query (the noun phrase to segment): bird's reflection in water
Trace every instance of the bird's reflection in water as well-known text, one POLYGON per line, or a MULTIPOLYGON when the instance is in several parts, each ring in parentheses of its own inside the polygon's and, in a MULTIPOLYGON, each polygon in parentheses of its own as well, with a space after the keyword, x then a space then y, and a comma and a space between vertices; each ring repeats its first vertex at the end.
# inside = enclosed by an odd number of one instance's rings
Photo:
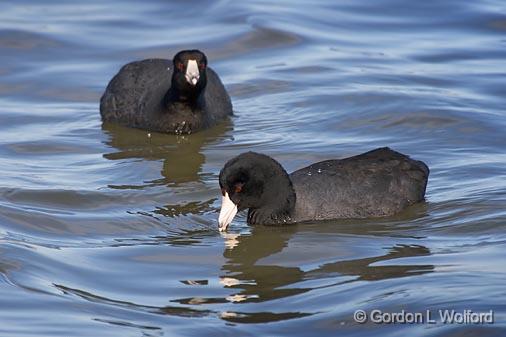
POLYGON ((324 264, 314 269, 305 271, 300 268, 274 265, 263 265, 256 263, 261 259, 282 251, 286 247, 291 236, 298 231, 298 226, 292 226, 285 228, 280 232, 274 232, 269 228, 258 226, 252 229, 251 235, 233 237, 234 247, 225 249, 224 255, 227 259, 227 263, 222 268, 226 273, 228 281, 225 285, 242 289, 238 294, 250 298, 254 301, 262 301, 276 299, 311 290, 302 288, 290 288, 286 286, 302 281, 341 275, 355 276, 354 280, 366 280, 370 281, 409 276, 426 273, 433 271, 433 265, 413 265, 380 266, 373 265, 378 262, 407 257, 426 256, 431 254, 429 249, 420 245, 408 245, 396 244, 392 246, 386 254, 377 256, 351 260, 345 260, 324 264))
MULTIPOLYGON (((314 289, 353 282, 358 280, 372 281, 411 276, 432 272, 435 266, 422 264, 410 265, 383 265, 379 262, 402 258, 432 255, 430 250, 422 245, 404 244, 395 243, 395 238, 391 246, 385 254, 365 258, 340 260, 335 262, 326 263, 309 270, 304 270, 298 267, 262 264, 260 260, 281 252, 295 234, 303 235, 311 232, 303 232, 304 225, 280 228, 260 226, 253 227, 250 235, 226 234, 224 256, 227 260, 222 269, 225 273, 220 280, 223 286, 239 290, 226 299, 230 302, 260 302, 274 300, 307 292, 314 289), (303 281, 322 280, 323 285, 306 287, 303 281)), ((261 321, 270 321, 268 313, 263 313, 258 317, 252 314, 234 313, 228 312, 222 318, 228 321, 239 322, 258 322, 261 316, 261 321)), ((369 228, 373 231, 378 231, 377 225, 361 226, 358 230, 362 235, 369 228)), ((306 315, 310 313, 296 312, 284 313, 290 315, 306 315)), ((272 320, 278 320, 280 315, 273 313, 272 320)))
POLYGON ((142 190, 150 187, 165 186, 178 189, 167 190, 163 189, 154 193, 167 196, 170 191, 178 194, 165 197, 171 199, 170 203, 158 205, 151 211, 138 211, 137 213, 158 218, 158 216, 174 218, 180 216, 202 214, 211 209, 215 198, 202 198, 202 195, 194 192, 201 187, 203 176, 202 169, 205 159, 203 148, 207 145, 229 136, 232 125, 231 121, 224 121, 213 128, 189 135, 176 135, 153 133, 143 130, 128 128, 108 123, 103 123, 102 128, 109 136, 106 144, 117 150, 103 155, 105 159, 122 161, 129 159, 141 159, 143 163, 141 170, 148 166, 143 161, 162 161, 161 177, 144 182, 145 174, 136 173, 137 168, 135 160, 126 168, 129 178, 133 177, 135 182, 131 184, 110 184, 108 188, 117 189, 142 190))
MULTIPOLYGON (((232 127, 231 121, 225 121, 215 127, 190 135, 181 136, 168 134, 154 133, 143 130, 128 128, 108 123, 103 123, 102 128, 110 137, 105 143, 118 150, 103 155, 106 159, 115 160, 133 159, 137 158, 147 160, 163 160, 163 167, 160 178, 146 183, 146 185, 140 187, 156 185, 168 185, 175 186, 185 183, 201 181, 201 171, 205 158, 202 152, 204 146, 227 136, 232 127)), ((110 186, 122 189, 130 186, 119 186, 110 186)))

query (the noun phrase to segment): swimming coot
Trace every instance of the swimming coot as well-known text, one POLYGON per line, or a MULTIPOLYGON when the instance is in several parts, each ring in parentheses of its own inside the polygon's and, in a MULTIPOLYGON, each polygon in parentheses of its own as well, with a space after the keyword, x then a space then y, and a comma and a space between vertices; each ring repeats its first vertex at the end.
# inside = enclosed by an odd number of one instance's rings
POLYGON ((288 174, 279 163, 267 155, 251 152, 243 153, 227 162, 220 173, 219 181, 223 196, 219 220, 219 230, 225 230, 239 210, 248 209, 247 222, 252 225, 256 224, 273 225, 306 221, 345 218, 360 218, 379 217, 392 215, 415 203, 424 200, 429 170, 425 163, 411 159, 405 155, 387 148, 379 148, 368 152, 344 159, 322 161, 288 174))
POLYGON ((207 57, 200 50, 185 50, 176 54, 172 61, 163 59, 148 59, 127 64, 115 75, 108 85, 100 101, 100 113, 104 122, 111 122, 130 127, 154 131, 178 134, 188 134, 211 126, 233 114, 230 98, 218 76, 207 64, 207 57))

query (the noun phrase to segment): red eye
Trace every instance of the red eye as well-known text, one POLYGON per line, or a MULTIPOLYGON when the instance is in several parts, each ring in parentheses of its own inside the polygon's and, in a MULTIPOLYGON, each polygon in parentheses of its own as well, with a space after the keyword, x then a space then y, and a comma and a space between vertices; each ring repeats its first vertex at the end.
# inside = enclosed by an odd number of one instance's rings
POLYGON ((185 70, 184 69, 184 64, 179 62, 176 64, 177 69, 179 69, 181 71, 185 70))
POLYGON ((236 183, 234 187, 234 191, 235 193, 239 193, 242 192, 243 186, 245 184, 241 183, 236 183))
POLYGON ((202 70, 206 68, 206 65, 204 63, 200 63, 199 66, 200 69, 202 70))

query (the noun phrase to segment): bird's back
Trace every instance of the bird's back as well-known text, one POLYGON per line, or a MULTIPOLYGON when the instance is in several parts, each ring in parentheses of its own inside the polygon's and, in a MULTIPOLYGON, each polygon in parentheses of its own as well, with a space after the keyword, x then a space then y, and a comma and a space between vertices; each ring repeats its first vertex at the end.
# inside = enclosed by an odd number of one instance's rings
POLYGON ((429 169, 423 162, 414 160, 402 154, 387 148, 380 148, 360 155, 339 160, 329 160, 316 163, 294 172, 290 175, 296 194, 296 203, 294 215, 294 221, 301 221, 346 218, 366 218, 392 215, 410 205, 423 200, 429 173, 429 169))
POLYGON ((172 67, 172 61, 161 59, 146 59, 148 60, 137 61, 129 63, 122 67, 109 83, 100 101, 100 111, 103 121, 117 123, 123 125, 132 127, 145 128, 150 124, 150 119, 153 111, 161 111, 163 108, 163 99, 171 85, 172 67))

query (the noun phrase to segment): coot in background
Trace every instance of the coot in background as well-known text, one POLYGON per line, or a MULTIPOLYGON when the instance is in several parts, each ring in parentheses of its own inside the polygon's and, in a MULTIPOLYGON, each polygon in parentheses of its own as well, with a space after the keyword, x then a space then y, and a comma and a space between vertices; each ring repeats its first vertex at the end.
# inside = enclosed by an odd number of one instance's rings
POLYGON ((184 50, 176 54, 172 61, 164 59, 148 59, 127 64, 115 75, 108 85, 100 101, 100 113, 104 122, 112 122, 125 126, 154 131, 178 134, 188 134, 214 125, 228 116, 232 115, 232 106, 230 98, 218 76, 207 64, 207 59, 204 53, 198 50, 184 50))
POLYGON ((408 206, 424 200, 429 170, 425 163, 411 159, 405 155, 387 148, 380 148, 359 155, 343 159, 322 161, 288 174, 279 163, 270 157, 262 154, 251 152, 244 153, 228 161, 220 173, 219 181, 223 196, 222 205, 219 218, 219 228, 224 231, 232 220, 238 210, 249 209, 247 220, 248 224, 258 224, 271 225, 306 221, 345 218, 363 218, 389 216, 399 212, 408 206))

